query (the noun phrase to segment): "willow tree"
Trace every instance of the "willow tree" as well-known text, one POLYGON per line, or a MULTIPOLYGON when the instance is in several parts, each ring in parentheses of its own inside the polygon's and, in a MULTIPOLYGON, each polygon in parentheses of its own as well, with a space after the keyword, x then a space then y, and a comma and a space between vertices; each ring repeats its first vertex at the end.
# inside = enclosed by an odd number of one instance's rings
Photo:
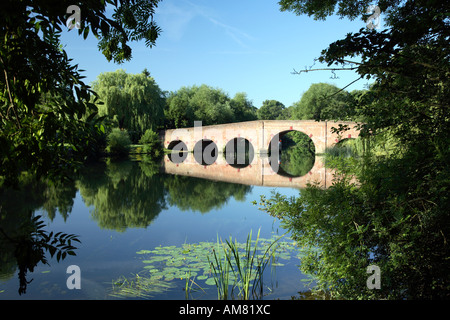
POLYGON ((101 73, 93 84, 93 89, 98 95, 102 104, 98 104, 99 115, 105 115, 117 121, 120 128, 128 130, 133 140, 138 140, 147 129, 151 129, 155 131, 163 122, 165 101, 164 94, 155 81, 146 70, 139 74, 128 74, 124 70, 120 69, 114 72, 109 72, 101 73))

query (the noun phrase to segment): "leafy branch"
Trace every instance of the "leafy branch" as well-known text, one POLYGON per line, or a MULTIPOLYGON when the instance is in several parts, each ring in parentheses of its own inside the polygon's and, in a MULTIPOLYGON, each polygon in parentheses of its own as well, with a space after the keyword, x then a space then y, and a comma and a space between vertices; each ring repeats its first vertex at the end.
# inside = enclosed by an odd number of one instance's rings
POLYGON ((35 267, 40 263, 49 265, 46 255, 47 250, 50 254, 50 258, 56 256, 57 261, 65 259, 67 255, 76 256, 75 250, 77 249, 73 244, 73 242, 81 243, 77 236, 60 232, 55 233, 44 231, 45 224, 41 216, 35 216, 21 228, 20 235, 16 236, 8 235, 4 230, 0 228, 0 232, 6 240, 10 242, 15 248, 14 252, 19 270, 19 294, 25 294, 27 285, 33 280, 28 281, 26 277, 28 271, 33 272, 35 267))

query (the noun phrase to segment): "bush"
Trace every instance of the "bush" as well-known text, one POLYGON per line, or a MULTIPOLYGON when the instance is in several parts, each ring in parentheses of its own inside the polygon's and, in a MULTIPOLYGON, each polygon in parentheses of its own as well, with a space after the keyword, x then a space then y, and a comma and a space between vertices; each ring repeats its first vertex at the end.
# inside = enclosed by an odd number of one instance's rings
POLYGON ((107 146, 106 151, 110 154, 119 156, 128 154, 130 150, 131 142, 128 132, 126 130, 122 130, 118 128, 114 128, 109 134, 107 138, 107 146))
POLYGON ((162 147, 157 133, 150 129, 147 129, 140 139, 139 143, 143 145, 142 150, 142 152, 148 154, 152 157, 155 158, 159 157, 162 153, 162 147))

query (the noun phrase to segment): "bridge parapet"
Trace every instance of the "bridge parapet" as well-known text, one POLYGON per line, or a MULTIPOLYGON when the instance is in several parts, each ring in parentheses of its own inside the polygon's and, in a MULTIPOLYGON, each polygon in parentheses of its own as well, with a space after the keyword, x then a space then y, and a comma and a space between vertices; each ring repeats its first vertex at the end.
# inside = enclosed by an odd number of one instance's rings
POLYGON ((193 151, 197 143, 202 140, 213 141, 216 145, 219 152, 223 152, 227 143, 234 138, 244 138, 250 142, 255 152, 263 154, 268 152, 271 141, 276 138, 290 131, 299 131, 304 133, 310 137, 315 146, 316 154, 324 153, 327 147, 330 147, 344 138, 355 138, 359 136, 359 131, 354 127, 358 124, 354 122, 332 121, 293 120, 292 120, 259 120, 246 122, 222 124, 209 126, 202 126, 201 121, 197 122, 194 127, 167 130, 160 135, 165 148, 169 148, 170 144, 176 141, 180 141, 184 143, 189 151, 193 151), (340 124, 349 126, 349 129, 342 137, 332 131, 332 127, 339 127, 340 124))

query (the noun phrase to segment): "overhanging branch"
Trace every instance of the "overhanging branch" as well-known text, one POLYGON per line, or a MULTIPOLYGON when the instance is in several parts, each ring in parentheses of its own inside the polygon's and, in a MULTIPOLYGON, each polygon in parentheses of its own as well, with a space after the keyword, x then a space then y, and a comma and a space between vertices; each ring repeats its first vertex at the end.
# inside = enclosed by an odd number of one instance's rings
POLYGON ((310 69, 306 69, 298 71, 294 69, 293 73, 292 71, 291 73, 297 75, 298 75, 304 72, 305 73, 313 71, 333 71, 354 70, 359 68, 357 67, 351 67, 347 68, 324 68, 310 69))

